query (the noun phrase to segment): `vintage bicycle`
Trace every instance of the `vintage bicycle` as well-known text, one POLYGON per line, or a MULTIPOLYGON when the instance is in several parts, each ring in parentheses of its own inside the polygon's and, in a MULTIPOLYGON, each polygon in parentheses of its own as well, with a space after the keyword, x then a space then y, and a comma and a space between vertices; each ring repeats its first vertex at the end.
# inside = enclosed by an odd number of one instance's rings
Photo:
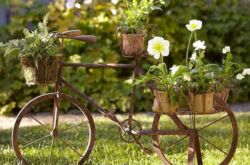
MULTIPOLYGON (((115 111, 106 110, 91 98, 71 84, 62 77, 63 68, 80 68, 78 67, 98 69, 102 68, 127 69, 131 69, 134 79, 143 73, 140 64, 141 56, 133 59, 133 64, 103 64, 81 63, 66 63, 61 61, 58 70, 55 85, 55 92, 41 95, 29 101, 22 109, 17 116, 12 133, 12 143, 17 159, 23 164, 35 164, 39 160, 49 164, 55 159, 57 163, 64 164, 82 164, 87 161, 93 149, 95 141, 95 124, 90 111, 86 107, 80 100, 70 95, 63 93, 63 89, 66 88, 74 94, 78 95, 85 102, 97 109, 103 116, 108 118, 114 122, 119 129, 121 139, 125 142, 130 143, 135 143, 147 154, 152 154, 153 150, 144 146, 140 139, 144 135, 150 135, 152 138, 152 142, 154 150, 164 164, 205 164, 208 160, 207 154, 214 156, 216 164, 228 165, 234 154, 237 146, 238 134, 237 123, 233 113, 227 104, 219 98, 215 98, 216 103, 213 114, 202 114, 194 113, 189 110, 180 110, 174 114, 154 113, 153 118, 152 129, 143 129, 140 123, 132 117, 136 108, 136 86, 131 87, 131 95, 130 108, 127 120, 121 121, 116 117, 115 111), (69 109, 68 114, 79 114, 75 124, 65 124, 60 117, 60 105, 66 105, 69 109), (44 123, 37 118, 34 113, 35 111, 49 108, 52 109, 48 115, 50 120, 49 123, 44 123), (40 125, 32 129, 35 134, 31 134, 27 129, 22 129, 24 117, 29 117, 40 125), (229 127, 220 127, 220 130, 213 130, 214 126, 222 122, 228 122, 229 127), (77 141, 72 141, 70 135, 77 137, 77 141), (215 114, 219 117, 215 119, 208 117, 215 114), (32 153, 26 151, 29 149, 36 149, 32 153), (207 124, 201 125, 202 121, 207 121, 207 124), (77 128, 78 134, 71 130, 77 128), (175 153, 178 157, 171 158, 175 153), (59 158, 54 155, 63 155, 59 158), (60 144, 55 144, 56 139, 60 144), (182 154, 186 159, 182 160, 182 154), (45 156, 44 153, 50 153, 45 156), (172 121, 171 125, 169 121, 172 121)), ((67 37, 65 33, 57 33, 55 36, 61 39, 62 48, 64 38, 76 39, 82 41, 92 43, 96 41, 96 37, 91 35, 84 35, 67 37)), ((154 87, 149 84, 151 90, 154 87)))

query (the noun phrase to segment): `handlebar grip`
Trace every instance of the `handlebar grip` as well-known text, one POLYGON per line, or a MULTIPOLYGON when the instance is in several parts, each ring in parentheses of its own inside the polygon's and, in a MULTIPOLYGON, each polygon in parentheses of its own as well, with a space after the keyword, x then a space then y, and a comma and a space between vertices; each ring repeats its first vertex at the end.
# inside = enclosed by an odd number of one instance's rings
POLYGON ((95 43, 97 40, 96 36, 92 35, 82 35, 78 36, 72 37, 69 38, 73 39, 86 42, 91 43, 95 43))
POLYGON ((66 31, 60 34, 64 35, 62 36, 71 37, 75 37, 81 35, 81 31, 79 30, 68 30, 70 31, 66 31))

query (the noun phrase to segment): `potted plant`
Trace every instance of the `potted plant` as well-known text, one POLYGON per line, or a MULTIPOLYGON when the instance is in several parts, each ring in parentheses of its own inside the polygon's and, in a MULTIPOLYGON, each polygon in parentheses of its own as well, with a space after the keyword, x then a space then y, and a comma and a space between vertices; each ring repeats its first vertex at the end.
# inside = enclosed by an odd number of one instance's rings
POLYGON ((154 37, 153 39, 149 40, 148 44, 148 48, 147 50, 150 55, 154 56, 155 59, 159 60, 159 63, 150 67, 145 75, 140 77, 134 84, 147 84, 149 83, 153 85, 153 91, 155 98, 154 100, 153 111, 157 113, 165 113, 169 114, 174 113, 181 107, 179 103, 181 98, 186 95, 184 94, 180 84, 181 84, 183 80, 183 75, 185 80, 189 79, 188 75, 184 74, 189 72, 188 71, 187 67, 183 66, 178 66, 174 65, 169 71, 166 64, 163 60, 163 57, 169 55, 169 41, 161 37, 154 37))
MULTIPOLYGON (((190 61, 191 64, 190 73, 191 80, 188 85, 188 99, 189 107, 193 112, 198 113, 211 113, 213 110, 214 92, 213 90, 215 85, 216 79, 215 65, 208 64, 204 64, 203 61, 205 51, 203 50, 201 51, 197 49, 198 51, 193 54, 190 61)), ((201 41, 197 41, 195 42, 199 42, 201 41)))
POLYGON ((5 56, 14 55, 12 54, 18 55, 21 62, 24 75, 27 85, 42 84, 47 84, 51 83, 55 81, 57 77, 57 73, 59 65, 61 58, 59 41, 54 35, 54 33, 49 33, 47 29, 47 16, 45 16, 43 22, 38 23, 38 29, 30 32, 27 28, 23 30, 24 38, 16 40, 12 40, 4 44, 5 52, 5 56))
POLYGON ((134 57, 135 56, 139 56, 143 55, 144 51, 145 31, 145 26, 147 22, 148 18, 148 15, 154 10, 160 10, 161 8, 157 5, 166 3, 162 0, 159 0, 155 2, 154 0, 136 0, 128 1, 130 0, 125 0, 126 6, 126 10, 123 11, 121 19, 120 24, 117 30, 119 32, 121 32, 121 49, 123 53, 124 56, 134 57))
POLYGON ((235 78, 235 73, 238 73, 240 69, 236 69, 236 63, 232 62, 233 57, 230 51, 230 47, 228 46, 224 47, 222 51, 223 54, 226 54, 226 58, 223 61, 223 65, 213 64, 204 64, 203 59, 204 59, 206 46, 204 41, 197 40, 196 31, 202 28, 202 22, 198 20, 191 20, 186 26, 189 31, 191 32, 187 48, 186 57, 186 65, 188 65, 190 70, 190 74, 191 80, 188 85, 187 90, 188 88, 188 96, 189 108, 196 113, 210 113, 214 112, 214 107, 218 107, 218 101, 214 101, 214 97, 218 98, 226 104, 229 92, 229 88, 234 85, 237 79, 243 79, 246 75, 250 74, 250 70, 246 69, 241 73, 239 73, 235 78), (188 60, 188 54, 191 41, 194 36, 195 41, 192 46, 195 48, 189 61, 188 60))
POLYGON ((201 29, 202 27, 202 21, 198 20, 191 20, 186 26, 187 29, 191 32, 187 48, 186 55, 186 66, 188 66, 189 64, 190 74, 191 80, 188 85, 188 101, 189 107, 193 112, 198 113, 211 113, 213 110, 214 93, 213 88, 215 84, 216 77, 215 74, 217 70, 217 65, 208 64, 204 64, 203 59, 204 59, 206 46, 205 45, 205 41, 197 40, 197 38, 196 31, 201 29), (193 43, 193 47, 195 48, 193 52, 189 62, 188 63, 188 59, 189 55, 188 54, 190 47, 191 42, 193 37, 195 38, 195 42, 193 43))

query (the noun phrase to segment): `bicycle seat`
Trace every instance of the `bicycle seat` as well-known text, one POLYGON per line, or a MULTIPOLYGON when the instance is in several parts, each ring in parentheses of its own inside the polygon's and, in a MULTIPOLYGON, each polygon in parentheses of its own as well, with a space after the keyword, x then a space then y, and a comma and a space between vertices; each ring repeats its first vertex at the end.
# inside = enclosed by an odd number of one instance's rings
POLYGON ((97 39, 96 36, 92 35, 82 35, 80 30, 71 30, 69 31, 64 32, 60 33, 57 33, 56 36, 58 38, 64 38, 77 40, 89 43, 95 43, 97 39))

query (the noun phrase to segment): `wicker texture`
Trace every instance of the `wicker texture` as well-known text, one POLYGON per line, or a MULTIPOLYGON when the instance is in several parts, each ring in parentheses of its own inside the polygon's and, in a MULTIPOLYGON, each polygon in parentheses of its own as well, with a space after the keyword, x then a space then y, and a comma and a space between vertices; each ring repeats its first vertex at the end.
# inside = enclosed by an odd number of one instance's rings
POLYGON ((31 57, 22 57, 21 60, 22 68, 24 72, 24 75, 26 82, 27 85, 36 85, 34 84, 40 85, 44 85, 56 82, 58 70, 61 59, 61 57, 59 56, 54 56, 52 57, 45 57, 41 59, 38 59, 37 65, 36 67, 35 62, 33 58, 31 57))
POLYGON ((144 47, 145 35, 143 34, 122 34, 122 46, 121 44, 123 55, 126 56, 131 56, 129 57, 138 56, 142 56, 144 52, 144 47))

